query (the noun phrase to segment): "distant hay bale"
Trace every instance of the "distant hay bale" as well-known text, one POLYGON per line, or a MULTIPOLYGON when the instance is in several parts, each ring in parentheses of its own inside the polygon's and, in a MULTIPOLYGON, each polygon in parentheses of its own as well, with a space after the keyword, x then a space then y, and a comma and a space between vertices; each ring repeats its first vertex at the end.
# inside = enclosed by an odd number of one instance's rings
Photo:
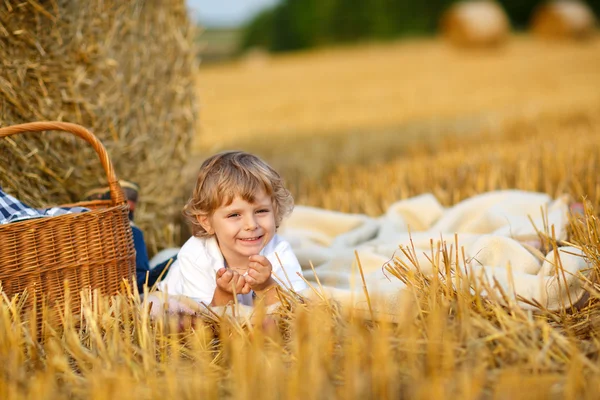
POLYGON ((264 49, 260 48, 251 48, 245 52, 241 60, 243 65, 249 68, 253 68, 257 69, 265 67, 269 62, 270 57, 268 52, 264 49))
POLYGON ((468 47, 478 47, 495 46, 501 44, 508 36, 510 25, 507 17, 500 5, 494 2, 481 0, 483 1, 462 1, 454 4, 442 15, 440 27, 443 36, 449 39, 451 43, 459 46, 468 47))
MULTIPOLYGON (((129 1, 107 0, 61 0, 16 2, 8 1, 0 3, 0 126, 40 120, 61 120, 81 124, 98 136, 107 148, 119 177, 137 182, 141 187, 141 201, 136 212, 136 221, 145 231, 151 250, 170 244, 177 230, 171 223, 181 207, 180 195, 182 187, 181 170, 188 158, 190 143, 196 127, 195 86, 193 82, 197 62, 193 27, 189 22, 184 0, 145 0, 129 1)), ((79 201, 87 190, 105 184, 103 172, 92 150, 85 142, 67 135, 53 132, 42 135, 24 135, 0 141, 0 185, 7 191, 33 206, 79 201)))
POLYGON ((583 39, 592 35, 596 28, 596 19, 590 7, 583 2, 572 0, 561 0, 548 2, 540 6, 534 13, 531 23, 531 31, 540 37, 561 39, 583 39))

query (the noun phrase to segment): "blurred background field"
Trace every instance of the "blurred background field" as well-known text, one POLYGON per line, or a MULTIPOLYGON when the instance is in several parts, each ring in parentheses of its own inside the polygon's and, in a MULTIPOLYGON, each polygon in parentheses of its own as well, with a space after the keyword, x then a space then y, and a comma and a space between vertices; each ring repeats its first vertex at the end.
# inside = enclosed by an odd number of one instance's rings
MULTIPOLYGON (((241 6, 239 2, 206 0, 187 3, 197 21, 197 31, 188 30, 182 2, 89 2, 73 11, 69 2, 52 1, 43 14, 45 4, 4 2, 0 22, 2 65, 0 80, 2 125, 41 118, 68 119, 94 129, 107 146, 119 173, 142 184, 137 220, 146 231, 151 252, 186 239, 176 215, 191 191, 196 170, 206 156, 223 149, 244 149, 261 155, 284 175, 298 203, 378 216, 395 201, 431 191, 445 206, 490 190, 517 188, 588 200, 586 219, 573 222, 571 240, 582 248, 600 274, 600 236, 597 215, 600 198, 600 39, 597 30, 555 29, 553 35, 532 32, 532 20, 542 1, 500 1, 508 25, 499 33, 477 42, 477 33, 460 34, 469 44, 458 44, 440 28, 440 21, 453 2, 352 1, 292 1, 244 3, 245 15, 225 18, 241 6), (223 18, 210 21, 201 15, 219 2, 223 18), (149 22, 136 23, 140 10, 146 10, 149 22), (67 53, 57 44, 62 37, 70 47, 67 53), (108 40, 105 31, 129 40, 108 40), (26 62, 20 61, 18 48, 26 49, 26 62)), ((527 313, 478 298, 417 274, 408 285, 414 300, 398 325, 375 324, 341 312, 328 302, 291 300, 279 312, 277 334, 222 318, 192 321, 188 319, 150 321, 135 296, 120 296, 110 305, 105 298, 89 298, 80 316, 63 315, 64 331, 37 327, 21 320, 20 300, 0 299, 0 353, 7 362, 0 366, 0 398, 71 396, 75 398, 111 398, 127 392, 145 398, 183 397, 352 398, 596 398, 600 365, 598 283, 589 283, 589 302, 578 311, 527 313)), ((43 139, 38 142, 7 142, 2 149, 3 185, 34 202, 77 200, 83 189, 97 184, 98 173, 76 171, 71 164, 83 165, 88 153, 74 151, 72 141, 65 141, 62 155, 43 156, 53 142, 43 139), (22 177, 33 181, 27 186, 17 183, 22 177), (15 162, 29 165, 24 172, 15 162)), ((598 15, 600 3, 590 0, 589 9, 598 15)))
POLYGON ((534 114, 542 110, 568 110, 600 101, 600 95, 591 89, 600 79, 600 36, 582 45, 571 45, 544 43, 526 36, 516 36, 503 49, 468 52, 450 47, 441 40, 414 40, 280 56, 245 59, 234 63, 202 66, 198 75, 198 93, 202 95, 201 130, 196 141, 198 148, 216 148, 250 142, 259 135, 277 141, 304 136, 394 130, 402 137, 402 125, 437 124, 441 126, 460 120, 503 119, 534 114))
POLYGON ((503 123, 543 115, 563 115, 600 106, 600 93, 590 89, 600 83, 600 35, 582 44, 548 43, 522 35, 513 37, 502 49, 468 51, 451 47, 441 39, 425 39, 325 50, 280 56, 270 56, 202 67, 196 80, 201 100, 200 134, 195 138, 194 148, 202 152, 211 152, 228 148, 241 148, 259 153, 271 161, 293 180, 302 175, 317 177, 343 164, 382 162, 405 155, 408 149, 434 147, 447 135, 474 136, 483 132, 499 134, 503 123))

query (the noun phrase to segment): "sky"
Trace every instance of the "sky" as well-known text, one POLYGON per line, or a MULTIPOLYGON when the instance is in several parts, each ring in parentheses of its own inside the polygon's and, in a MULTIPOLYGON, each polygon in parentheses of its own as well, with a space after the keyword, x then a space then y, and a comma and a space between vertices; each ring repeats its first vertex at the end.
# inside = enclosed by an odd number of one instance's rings
POLYGON ((246 22, 260 11, 276 4, 279 0, 186 0, 189 9, 191 10, 192 18, 198 21, 203 25, 207 27, 233 27, 238 26, 246 22))

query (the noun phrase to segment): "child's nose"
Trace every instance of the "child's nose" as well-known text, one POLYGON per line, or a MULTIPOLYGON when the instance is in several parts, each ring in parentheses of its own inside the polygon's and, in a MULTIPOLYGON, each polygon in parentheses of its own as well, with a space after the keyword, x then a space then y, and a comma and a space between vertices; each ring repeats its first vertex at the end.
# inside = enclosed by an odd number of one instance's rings
POLYGON ((246 229, 249 230, 255 230, 258 226, 258 225, 254 216, 255 215, 253 215, 246 219, 246 229))

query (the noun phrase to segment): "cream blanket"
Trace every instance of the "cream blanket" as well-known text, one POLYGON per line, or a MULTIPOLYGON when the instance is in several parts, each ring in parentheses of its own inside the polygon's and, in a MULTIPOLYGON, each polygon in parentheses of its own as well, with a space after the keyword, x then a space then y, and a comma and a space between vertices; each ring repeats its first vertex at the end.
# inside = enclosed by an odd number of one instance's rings
MULTIPOLYGON (((585 295, 584 282, 591 269, 580 249, 566 246, 542 255, 540 238, 536 230, 554 229, 556 240, 565 240, 568 221, 568 197, 564 196, 554 200, 545 194, 511 190, 485 193, 468 199, 450 208, 445 208, 429 193, 392 204, 384 215, 374 218, 358 214, 348 214, 298 205, 289 219, 285 220, 279 231, 280 235, 290 242, 303 268, 304 277, 320 292, 311 263, 326 294, 359 311, 373 313, 375 318, 396 320, 403 313, 408 297, 403 282, 386 271, 386 267, 402 261, 407 265, 417 264, 419 269, 427 274, 434 274, 432 259, 440 259, 438 243, 444 242, 456 255, 455 238, 457 234, 459 248, 464 248, 466 264, 459 262, 461 270, 483 285, 476 285, 472 290, 504 301, 500 293, 504 293, 508 301, 525 309, 534 309, 536 304, 551 310, 561 309, 577 303, 585 295), (356 249, 364 274, 371 304, 369 309, 355 255, 356 249), (415 259, 412 263, 400 249, 400 245, 413 252, 415 259)), ((315 295, 314 290, 309 288, 305 295, 315 295)), ((442 262, 435 262, 445 271, 442 262)), ((456 265, 452 261, 450 267, 454 269, 456 265)))

